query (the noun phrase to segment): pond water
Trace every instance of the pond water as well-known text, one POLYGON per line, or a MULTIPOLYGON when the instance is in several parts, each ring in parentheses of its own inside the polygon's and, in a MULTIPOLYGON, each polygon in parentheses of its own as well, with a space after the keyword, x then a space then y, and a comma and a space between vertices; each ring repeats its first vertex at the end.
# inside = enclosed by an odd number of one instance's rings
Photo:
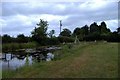
POLYGON ((53 54, 49 52, 44 55, 39 53, 40 54, 32 54, 26 55, 28 54, 21 55, 9 53, 3 53, 2 55, 2 59, 0 59, 0 69, 5 70, 11 69, 14 70, 18 68, 27 64, 27 65, 31 65, 36 62, 45 61, 49 61, 53 59, 53 54))
POLYGON ((62 48, 60 47, 56 47, 52 46, 54 47, 50 47, 42 49, 37 49, 39 50, 35 49, 37 50, 33 49, 25 49, 17 50, 17 52, 13 52, 3 53, 2 54, 0 53, 1 54, 0 57, 0 69, 5 70, 10 70, 8 69, 12 70, 10 69, 14 70, 25 65, 31 65, 36 62, 46 61, 50 61, 54 59, 54 54, 52 54, 54 50, 58 50, 62 48))
POLYGON ((10 53, 6 53, 2 54, 2 56, 6 55, 6 59, 4 58, 0 60, 0 64, 1 62, 0 67, 2 67, 2 70, 15 69, 16 69, 26 64, 27 58, 29 62, 29 65, 31 65, 33 61, 32 60, 32 56, 26 57, 20 59, 18 56, 19 55, 15 55, 10 53))

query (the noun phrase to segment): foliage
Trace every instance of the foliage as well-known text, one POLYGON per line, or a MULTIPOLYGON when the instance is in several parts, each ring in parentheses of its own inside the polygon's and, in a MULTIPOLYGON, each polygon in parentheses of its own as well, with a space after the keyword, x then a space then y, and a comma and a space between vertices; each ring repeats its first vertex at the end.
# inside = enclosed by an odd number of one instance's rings
POLYGON ((59 36, 58 38, 61 43, 67 43, 74 42, 74 38, 65 36, 59 36))
POLYGON ((78 27, 74 29, 73 33, 74 37, 76 35, 80 35, 80 30, 82 30, 78 27))
POLYGON ((100 29, 101 27, 101 34, 107 33, 111 31, 108 29, 107 30, 107 26, 105 22, 103 22, 105 21, 101 22, 100 29))
POLYGON ((117 33, 119 33, 120 35, 120 27, 117 28, 117 33))
POLYGON ((78 37, 81 42, 85 36, 88 35, 89 31, 88 29, 90 28, 86 25, 80 28, 76 28, 73 32, 73 36, 77 37, 76 36, 78 37))
POLYGON ((14 37, 9 36, 11 35, 5 34, 4 35, 0 37, 2 37, 2 41, 3 45, 5 43, 23 43, 32 42, 31 37, 28 37, 23 34, 16 35, 18 36, 16 38, 14 37))
POLYGON ((8 34, 4 34, 2 37, 2 43, 10 43, 12 39, 8 34))
POLYGON ((77 35, 77 38, 81 41, 86 41, 105 40, 111 42, 120 42, 120 28, 119 26, 116 30, 118 31, 114 32, 110 32, 112 31, 108 28, 107 27, 106 23, 104 21, 100 23, 102 24, 98 25, 97 24, 96 22, 92 23, 88 28, 88 25, 82 26, 83 27, 78 27, 73 30, 73 33, 68 29, 67 28, 63 29, 63 30, 58 37, 56 37, 54 36, 55 32, 55 30, 52 30, 48 33, 47 34, 48 22, 41 19, 40 18, 39 24, 38 22, 37 27, 35 27, 35 28, 31 33, 32 36, 28 36, 30 37, 23 35, 25 34, 21 34, 17 35, 16 39, 15 37, 11 37, 10 35, 6 34, 5 34, 2 36, 0 36, 2 38, 2 42, 3 44, 8 43, 26 43, 36 41, 38 43, 40 44, 38 45, 46 45, 59 44, 60 41, 60 43, 67 42, 74 42, 74 40, 76 37, 77 35), (55 40, 55 44, 54 42, 55 40))
POLYGON ((55 30, 51 30, 49 34, 48 34, 51 39, 55 33, 55 30))
POLYGON ((81 28, 81 32, 83 36, 88 35, 89 31, 88 29, 89 29, 88 25, 86 25, 81 28))
POLYGON ((60 43, 58 37, 54 37, 50 38, 46 38, 49 39, 47 41, 47 45, 58 45, 60 43))
POLYGON ((69 37, 71 36, 71 31, 68 29, 67 28, 63 29, 63 30, 60 34, 60 36, 64 36, 69 37))
POLYGON ((30 42, 28 43, 7 43, 2 45, 2 50, 3 52, 14 51, 18 49, 33 48, 35 48, 37 44, 34 42, 30 42))
POLYGON ((96 22, 95 22, 91 24, 90 27, 90 34, 91 34, 94 33, 92 34, 96 33, 98 34, 99 32, 100 34, 100 30, 99 27, 96 22))
POLYGON ((20 43, 27 43, 28 42, 27 37, 24 36, 24 34, 19 34, 17 37, 17 42, 20 43))
POLYGON ((114 33, 111 32, 109 28, 107 28, 107 26, 105 22, 103 20, 103 23, 102 21, 100 25, 96 25, 98 24, 95 22, 90 25, 90 28, 86 25, 80 28, 75 28, 74 32, 73 30, 73 35, 76 36, 77 35, 80 41, 90 41, 101 40, 105 40, 111 42, 120 42, 120 41, 119 37, 120 39, 119 34, 120 36, 119 32, 119 28, 118 28, 116 33, 112 32, 114 33))
POLYGON ((32 32, 32 36, 33 40, 37 42, 42 45, 45 45, 46 44, 47 30, 48 26, 48 22, 41 19, 40 18, 40 22, 36 25, 39 27, 36 28, 35 26, 35 28, 32 32))
POLYGON ((120 42, 120 33, 119 35, 116 31, 112 33, 108 36, 108 37, 107 41, 110 42, 120 42))

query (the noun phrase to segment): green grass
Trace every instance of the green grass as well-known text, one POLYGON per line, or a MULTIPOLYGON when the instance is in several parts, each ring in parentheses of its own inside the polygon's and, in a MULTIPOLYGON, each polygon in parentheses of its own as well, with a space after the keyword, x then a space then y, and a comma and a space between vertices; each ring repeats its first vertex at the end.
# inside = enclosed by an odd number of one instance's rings
POLYGON ((54 52, 54 53, 56 57, 57 58, 53 61, 47 62, 36 63, 31 66, 25 66, 20 68, 15 71, 9 70, 8 72, 7 70, 2 73, 3 78, 47 78, 45 77, 50 78, 117 78, 118 72, 118 43, 112 43, 96 42, 98 43, 90 42, 92 43, 88 42, 86 43, 82 43, 74 45, 73 44, 71 49, 68 48, 68 45, 63 45, 61 50, 54 52))
POLYGON ((15 50, 19 49, 32 48, 36 47, 36 43, 34 42, 30 42, 28 43, 10 43, 2 44, 2 52, 14 51, 15 50))

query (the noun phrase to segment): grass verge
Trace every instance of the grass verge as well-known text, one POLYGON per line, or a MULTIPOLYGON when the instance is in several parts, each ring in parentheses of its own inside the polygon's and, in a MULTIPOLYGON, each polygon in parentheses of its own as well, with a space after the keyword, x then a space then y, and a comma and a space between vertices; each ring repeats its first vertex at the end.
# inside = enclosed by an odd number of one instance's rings
POLYGON ((95 42, 97 43, 91 42, 85 42, 83 43, 82 43, 74 45, 69 49, 67 45, 62 46, 62 50, 61 50, 54 52, 54 53, 56 57, 57 58, 53 61, 47 62, 36 63, 31 66, 25 66, 18 69, 14 71, 11 70, 7 71, 3 71, 3 78, 117 78, 118 76, 118 43, 113 43, 95 42))

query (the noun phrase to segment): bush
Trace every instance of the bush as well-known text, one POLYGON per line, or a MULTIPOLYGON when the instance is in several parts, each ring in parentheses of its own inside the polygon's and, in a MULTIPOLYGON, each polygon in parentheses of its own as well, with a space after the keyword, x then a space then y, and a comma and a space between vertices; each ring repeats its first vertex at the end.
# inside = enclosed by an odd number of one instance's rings
POLYGON ((57 37, 52 37, 54 38, 48 38, 48 43, 47 41, 48 45, 58 45, 60 43, 57 37))
POLYGON ((62 36, 58 37, 58 38, 61 43, 65 42, 66 43, 74 42, 74 38, 63 36, 62 36))

